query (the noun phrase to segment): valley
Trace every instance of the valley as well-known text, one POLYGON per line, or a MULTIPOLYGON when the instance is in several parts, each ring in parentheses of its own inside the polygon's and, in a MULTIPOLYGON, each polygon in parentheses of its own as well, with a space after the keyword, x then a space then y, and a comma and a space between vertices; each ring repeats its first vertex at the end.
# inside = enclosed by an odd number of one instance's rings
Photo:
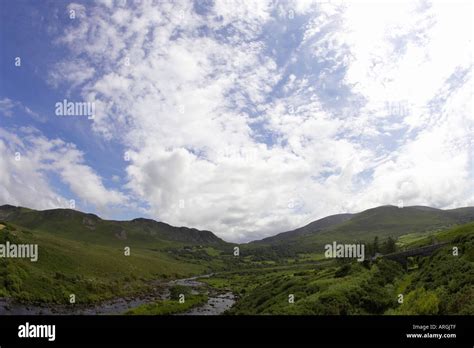
POLYGON ((85 314, 168 315, 172 314, 203 315, 244 315, 267 314, 301 315, 408 314, 474 314, 474 208, 466 208, 447 211, 414 207, 399 208, 386 206, 355 214, 319 220, 305 227, 262 240, 240 245, 225 242, 208 231, 175 227, 148 219, 137 219, 130 221, 108 221, 91 214, 62 209, 41 211, 3 205, 0 209, 0 243, 8 243, 38 245, 38 258, 35 263, 25 258, 0 258, 0 315, 17 314, 85 314), (325 258, 323 245, 336 242, 358 244, 365 253, 364 261, 351 258, 325 258), (440 244, 439 248, 423 256, 406 257, 406 265, 382 255, 402 252, 440 244), (233 252, 236 246, 241 250, 237 258, 233 252), (124 248, 129 248, 131 254, 124 253, 124 248))

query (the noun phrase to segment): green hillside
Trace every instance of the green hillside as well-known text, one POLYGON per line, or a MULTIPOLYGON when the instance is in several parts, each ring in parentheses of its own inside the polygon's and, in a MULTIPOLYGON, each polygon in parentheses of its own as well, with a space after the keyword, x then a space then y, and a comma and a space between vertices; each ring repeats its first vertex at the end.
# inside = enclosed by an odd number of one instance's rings
POLYGON ((65 303, 71 294, 76 294, 76 303, 88 303, 114 297, 134 294, 148 290, 151 281, 179 278, 206 273, 223 267, 223 261, 210 255, 220 255, 227 244, 210 232, 186 228, 178 228, 151 220, 139 219, 124 222, 103 220, 94 215, 67 209, 39 211, 14 206, 1 206, 0 211, 0 243, 37 244, 39 251, 38 262, 32 262, 28 259, 12 258, 0 258, 0 297, 11 297, 25 301, 65 303), (126 248, 130 248, 130 255, 126 255, 126 248))
MULTIPOLYGON (((348 260, 335 260, 306 267, 301 263, 298 268, 286 268, 270 267, 260 270, 229 273, 210 279, 204 280, 215 286, 234 290, 240 298, 236 305, 230 310, 230 314, 245 315, 342 315, 375 314, 399 315, 474 314, 474 222, 432 234, 435 239, 449 243, 435 252, 430 256, 413 258, 411 270, 406 270, 396 262, 381 258, 372 262, 366 261, 362 263, 348 260), (403 295, 403 303, 398 302, 399 294, 403 295), (453 254, 454 245, 459 251, 458 255, 453 254), (293 296, 294 302, 289 301, 289 296, 293 296)), ((411 245, 412 248, 430 244, 431 240, 427 238, 422 242, 411 245)))
POLYGON ((116 221, 104 220, 93 214, 88 214, 69 209, 56 209, 39 211, 13 206, 5 205, 0 207, 0 220, 11 222, 26 228, 48 232, 76 240, 87 241, 97 244, 111 244, 120 245, 125 242, 157 248, 162 248, 177 242, 183 244, 222 245, 227 244, 209 231, 205 231, 184 227, 174 227, 162 222, 141 218, 130 221, 116 221))
POLYGON ((250 243, 259 244, 273 244, 286 243, 291 242, 299 238, 306 236, 315 234, 327 230, 332 227, 343 223, 349 220, 353 217, 353 214, 339 214, 335 215, 332 215, 315 221, 305 226, 291 231, 280 233, 274 236, 268 237, 264 239, 250 243))
MULTIPOLYGON (((343 215, 343 221, 325 225, 321 228, 317 227, 327 218, 316 221, 305 227, 305 232, 301 234, 301 229, 287 232, 261 241, 250 243, 251 247, 264 245, 279 246, 285 245, 298 251, 319 251, 326 244, 334 241, 343 242, 368 242, 373 240, 376 236, 383 240, 389 237, 395 238, 407 234, 418 234, 434 232, 474 220, 474 208, 470 207, 451 210, 443 210, 419 206, 399 208, 394 206, 382 206, 351 215, 343 215)), ((340 217, 338 214, 333 217, 340 217)))
MULTIPOLYGON (((442 210, 425 207, 409 207, 401 209, 390 206, 379 207, 356 214, 344 214, 327 217, 297 230, 261 241, 240 245, 240 256, 233 255, 234 244, 226 243, 210 232, 183 227, 179 228, 147 219, 137 219, 130 221, 114 221, 104 220, 95 215, 67 209, 39 211, 20 207, 2 206, 0 210, 0 243, 37 244, 39 249, 38 262, 17 258, 0 258, 0 298, 11 298, 32 304, 68 304, 70 294, 75 294, 77 304, 88 304, 119 297, 131 298, 148 293, 151 289, 171 280, 212 273, 218 273, 201 280, 217 291, 232 291, 238 299, 230 314, 446 314, 465 313, 472 314, 474 271, 474 208, 442 210), (321 252, 325 243, 355 241, 365 241, 367 261, 325 259, 321 252), (439 242, 449 242, 429 257, 416 257, 410 260, 409 271, 395 262, 384 258, 371 260, 377 251, 384 253, 417 248, 439 242), (407 303, 400 307, 395 300, 400 292, 406 295, 407 303), (460 256, 452 257, 452 246, 459 248, 460 256), (294 295, 295 303, 288 303, 289 294, 294 295), (376 249, 374 237, 378 237, 380 248, 376 249), (126 255, 125 249, 130 247, 130 255, 126 255)), ((128 312, 130 314, 159 314, 179 312, 205 303, 207 294, 203 292, 189 297, 191 301, 184 306, 177 305, 176 301, 162 300, 144 304, 128 312)))

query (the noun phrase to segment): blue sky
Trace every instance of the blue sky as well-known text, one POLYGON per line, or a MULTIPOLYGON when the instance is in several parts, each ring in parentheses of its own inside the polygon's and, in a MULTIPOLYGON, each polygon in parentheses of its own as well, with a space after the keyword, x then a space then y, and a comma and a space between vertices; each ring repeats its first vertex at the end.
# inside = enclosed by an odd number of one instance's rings
POLYGON ((428 205, 441 208, 451 208, 473 204, 472 118, 472 6, 469 1, 453 3, 423 1, 381 2, 337 1, 228 1, 130 2, 101 1, 64 1, 2 1, 0 7, 0 169, 0 202, 42 209, 66 207, 74 200, 76 209, 96 213, 105 218, 124 219, 145 216, 173 224, 209 229, 227 240, 246 241, 292 229, 329 214, 358 211, 382 204, 428 205), (73 103, 89 103, 95 107, 94 120, 85 115, 61 116, 55 113, 56 103, 66 100, 73 103), (21 66, 14 65, 17 57, 21 58, 21 66))

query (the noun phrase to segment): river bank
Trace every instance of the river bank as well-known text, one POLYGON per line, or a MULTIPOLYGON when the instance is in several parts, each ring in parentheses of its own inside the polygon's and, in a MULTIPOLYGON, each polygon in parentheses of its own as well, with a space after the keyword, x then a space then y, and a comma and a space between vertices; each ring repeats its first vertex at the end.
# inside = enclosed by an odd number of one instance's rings
POLYGON ((78 305, 74 304, 66 305, 50 305, 24 304, 8 298, 0 298, 0 315, 119 315, 139 306, 146 304, 170 299, 170 288, 177 285, 190 287, 193 293, 205 293, 208 297, 207 303, 178 314, 183 315, 221 315, 235 303, 235 296, 230 292, 220 293, 197 279, 211 277, 213 274, 208 274, 189 278, 180 279, 164 282, 156 281, 152 287, 151 291, 146 294, 134 297, 122 297, 106 301, 93 305, 78 305))

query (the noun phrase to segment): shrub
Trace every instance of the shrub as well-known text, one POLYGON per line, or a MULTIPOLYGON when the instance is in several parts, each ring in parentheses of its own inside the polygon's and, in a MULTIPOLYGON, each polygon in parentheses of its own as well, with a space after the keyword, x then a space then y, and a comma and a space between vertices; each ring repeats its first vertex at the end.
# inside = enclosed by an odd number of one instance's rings
POLYGON ((351 264, 344 264, 343 266, 338 269, 335 273, 335 278, 340 278, 345 276, 349 274, 351 269, 351 264))
POLYGON ((170 298, 173 300, 179 300, 181 294, 183 294, 186 298, 186 296, 191 294, 191 291, 189 287, 181 285, 176 285, 170 288, 170 298))
POLYGON ((405 296, 403 304, 399 308, 396 312, 397 314, 416 315, 433 315, 439 313, 439 305, 440 301, 435 292, 431 291, 428 291, 423 288, 418 288, 413 291, 409 293, 405 296))

